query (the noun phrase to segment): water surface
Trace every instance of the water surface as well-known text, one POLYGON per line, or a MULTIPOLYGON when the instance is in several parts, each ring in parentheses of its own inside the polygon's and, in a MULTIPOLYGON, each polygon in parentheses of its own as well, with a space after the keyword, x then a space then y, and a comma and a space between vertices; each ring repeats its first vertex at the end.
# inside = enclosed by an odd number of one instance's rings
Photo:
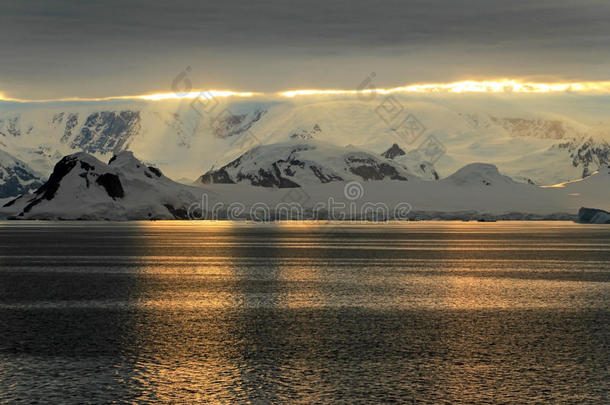
POLYGON ((421 402, 484 403, 545 401, 571 403, 602 403, 608 401, 610 352, 610 227, 559 222, 545 223, 522 222, 488 223, 436 222, 372 224, 257 224, 210 222, 77 223, 0 222, 0 402, 45 403, 120 402, 321 403, 421 402))

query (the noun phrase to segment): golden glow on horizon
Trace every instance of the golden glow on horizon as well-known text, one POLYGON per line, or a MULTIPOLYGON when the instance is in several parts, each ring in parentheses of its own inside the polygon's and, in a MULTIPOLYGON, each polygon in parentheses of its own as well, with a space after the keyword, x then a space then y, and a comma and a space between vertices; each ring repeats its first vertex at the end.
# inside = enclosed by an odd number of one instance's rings
POLYGON ((566 92, 589 93, 610 93, 610 81, 588 82, 558 82, 554 83, 536 82, 524 82, 516 80, 503 79, 494 81, 476 81, 470 80, 447 83, 424 83, 386 89, 382 88, 357 90, 313 89, 292 90, 278 93, 283 96, 291 98, 296 96, 319 95, 352 95, 378 93, 382 94, 401 93, 507 93, 549 93, 566 92))
POLYGON ((252 97, 256 95, 261 95, 264 93, 246 92, 237 92, 226 90, 208 90, 206 91, 201 91, 185 93, 161 93, 137 96, 135 98, 154 101, 172 99, 187 99, 204 98, 209 99, 219 97, 252 97))
POLYGON ((0 93, 0 100, 4 101, 25 102, 82 101, 139 100, 155 101, 204 98, 210 99, 215 98, 269 96, 292 98, 299 96, 332 95, 345 95, 345 96, 376 93, 381 94, 404 93, 427 93, 450 94, 479 93, 500 93, 509 94, 516 93, 535 94, 571 92, 576 93, 610 94, 610 81, 570 82, 529 82, 511 79, 499 79, 486 81, 466 80, 447 83, 418 83, 394 88, 354 89, 350 90, 340 89, 303 89, 291 90, 273 93, 253 92, 243 92, 227 90, 212 90, 192 91, 185 93, 156 93, 140 95, 116 96, 93 98, 78 97, 51 99, 24 99, 8 97, 4 93, 0 93))
POLYGON ((209 99, 218 97, 222 98, 231 97, 251 97, 257 95, 261 95, 264 93, 244 92, 237 92, 225 90, 205 90, 186 93, 161 93, 141 95, 116 96, 102 97, 97 98, 75 97, 52 99, 25 99, 6 97, 0 92, 0 101, 27 102, 55 102, 78 101, 91 102, 100 101, 123 100, 143 100, 156 101, 174 99, 186 99, 205 98, 209 99))

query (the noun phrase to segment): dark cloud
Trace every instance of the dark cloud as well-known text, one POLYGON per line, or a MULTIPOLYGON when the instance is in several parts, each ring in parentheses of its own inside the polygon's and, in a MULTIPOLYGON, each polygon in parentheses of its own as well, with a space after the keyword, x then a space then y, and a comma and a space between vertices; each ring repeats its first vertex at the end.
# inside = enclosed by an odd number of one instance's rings
POLYGON ((433 0, 408 1, 402 0, 365 1, 361 0, 268 1, 230 0, 202 2, 190 0, 152 1, 4 0, 0 5, 0 43, 3 60, 0 73, 4 91, 23 96, 103 95, 151 90, 162 91, 173 74, 186 65, 192 65, 200 81, 210 85, 267 91, 287 87, 347 87, 372 70, 382 70, 384 80, 398 84, 412 81, 453 79, 470 75, 504 76, 527 75, 590 79, 600 79, 607 73, 610 41, 610 1, 549 0, 545 1, 433 0))

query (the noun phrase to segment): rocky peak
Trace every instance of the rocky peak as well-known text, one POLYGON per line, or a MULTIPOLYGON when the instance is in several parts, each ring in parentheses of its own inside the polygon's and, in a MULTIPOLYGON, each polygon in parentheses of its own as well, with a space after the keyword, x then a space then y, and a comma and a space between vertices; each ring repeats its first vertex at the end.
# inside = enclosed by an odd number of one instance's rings
POLYGON ((294 131, 290 136, 291 139, 295 139, 310 140, 315 139, 322 131, 321 127, 317 124, 315 124, 310 130, 302 128, 299 128, 294 131))
POLYGON ((382 156, 389 159, 393 159, 397 156, 401 156, 407 154, 404 150, 400 148, 398 144, 394 143, 390 148, 381 154, 381 156, 382 156))

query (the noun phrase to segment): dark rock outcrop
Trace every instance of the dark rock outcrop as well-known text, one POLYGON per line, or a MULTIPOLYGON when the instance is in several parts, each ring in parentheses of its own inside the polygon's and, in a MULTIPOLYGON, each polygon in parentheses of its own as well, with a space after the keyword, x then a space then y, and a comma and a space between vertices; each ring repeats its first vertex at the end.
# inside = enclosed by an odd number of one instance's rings
POLYGON ((313 129, 309 130, 301 128, 295 130, 290 136, 291 139, 295 139, 308 140, 315 139, 318 135, 322 133, 322 131, 321 127, 317 124, 316 124, 311 128, 313 129))
POLYGON ((610 212, 604 210, 592 208, 580 207, 578 214, 578 222, 583 223, 610 224, 610 212))
POLYGON ((372 159, 353 156, 347 156, 346 161, 349 165, 351 172, 359 176, 364 180, 382 180, 387 177, 393 180, 398 180, 407 181, 406 177, 400 175, 395 167, 383 162, 378 162, 372 159))
POLYGON ((164 205, 167 209, 174 217, 176 219, 182 220, 186 220, 190 219, 189 217, 188 210, 185 208, 175 208, 173 205, 169 204, 164 204, 164 205))
POLYGON ((55 166, 49 180, 38 189, 35 194, 47 200, 53 199, 60 185, 61 181, 77 164, 79 160, 77 155, 70 155, 61 159, 55 166))
POLYGON ((406 154, 404 150, 400 148, 398 144, 394 143, 390 148, 380 155, 388 159, 393 159, 398 156, 402 156, 406 154))
POLYGON ((232 137, 243 133, 250 130, 255 123, 259 121, 266 112, 266 110, 257 109, 251 113, 245 114, 235 114, 227 112, 227 114, 222 114, 214 119, 211 124, 211 129, 214 136, 222 138, 232 137))
POLYGON ((115 199, 124 197, 124 191, 122 185, 118 176, 110 173, 106 173, 101 175, 97 178, 96 183, 102 186, 106 191, 111 198, 115 199))
POLYGON ((233 184, 235 183, 231 178, 224 168, 214 171, 207 171, 200 179, 201 184, 233 184))
POLYGON ((152 166, 148 166, 148 169, 154 174, 158 177, 160 177, 162 176, 162 172, 158 169, 152 166))
POLYGON ((586 177, 590 175, 599 168, 609 164, 610 162, 610 144, 605 141, 597 141, 592 138, 581 140, 574 140, 558 144, 557 147, 561 149, 566 149, 572 160, 572 167, 582 167, 582 178, 586 177))

